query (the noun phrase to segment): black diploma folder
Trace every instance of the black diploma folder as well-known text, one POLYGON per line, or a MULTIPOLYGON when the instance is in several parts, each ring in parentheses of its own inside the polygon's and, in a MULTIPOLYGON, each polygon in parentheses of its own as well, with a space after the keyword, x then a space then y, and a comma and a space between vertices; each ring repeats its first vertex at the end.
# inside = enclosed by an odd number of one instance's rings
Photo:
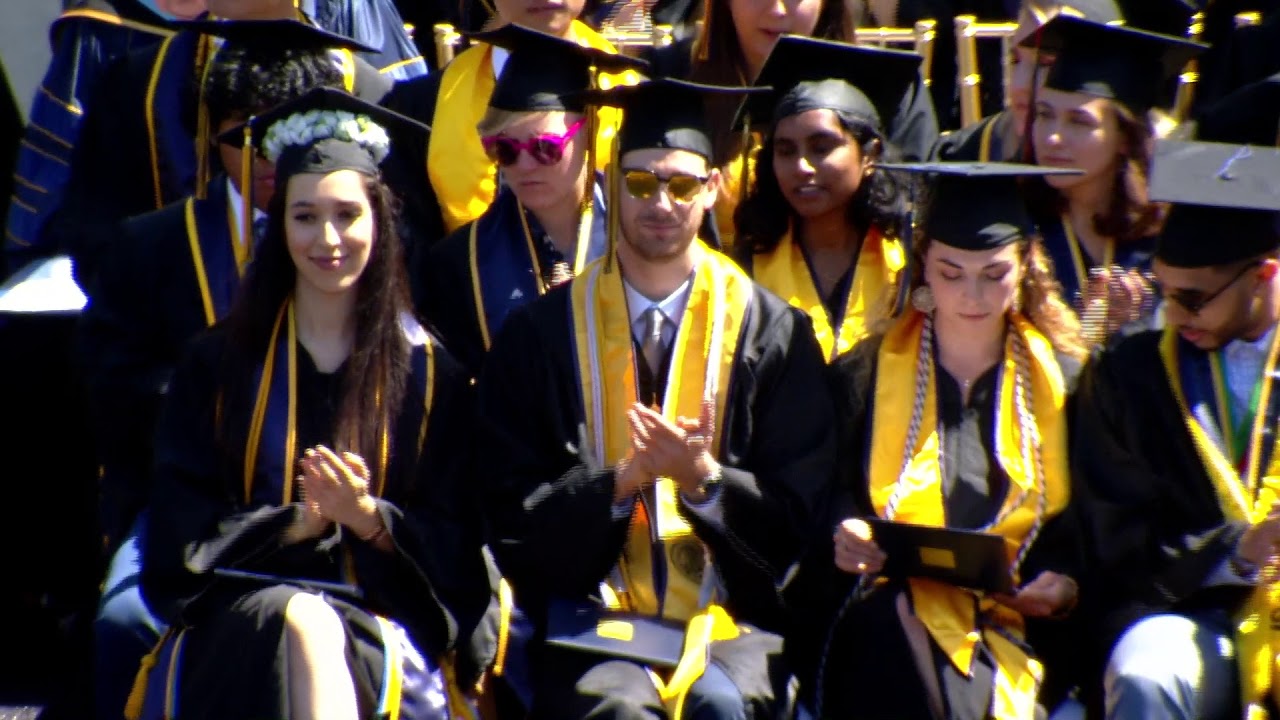
POLYGON ((552 601, 548 607, 547 644, 607 656, 633 660, 655 668, 673 669, 678 665, 683 649, 685 633, 683 625, 655 617, 605 609, 597 605, 552 601))
POLYGON ((958 586, 988 593, 1014 594, 1005 539, 1001 536, 970 530, 962 530, 869 519, 874 541, 888 557, 880 574, 886 577, 903 578, 915 577, 932 579, 958 586))

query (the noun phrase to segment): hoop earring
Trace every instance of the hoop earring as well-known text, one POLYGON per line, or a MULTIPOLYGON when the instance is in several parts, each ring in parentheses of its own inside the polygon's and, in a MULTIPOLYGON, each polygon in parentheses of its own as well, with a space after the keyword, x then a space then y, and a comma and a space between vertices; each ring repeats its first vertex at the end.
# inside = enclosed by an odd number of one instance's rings
POLYGON ((920 312, 927 315, 932 315, 936 309, 936 301, 931 289, 928 285, 921 285, 911 292, 911 302, 914 308, 920 312))

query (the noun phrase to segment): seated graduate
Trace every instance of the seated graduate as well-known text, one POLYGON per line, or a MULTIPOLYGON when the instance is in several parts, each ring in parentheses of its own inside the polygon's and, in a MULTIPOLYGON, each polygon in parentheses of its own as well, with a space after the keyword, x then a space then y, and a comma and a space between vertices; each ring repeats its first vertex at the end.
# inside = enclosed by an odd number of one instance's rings
MULTIPOLYGON (((414 159, 398 171, 397 184, 414 189, 405 200, 405 209, 418 240, 430 246, 484 213, 496 196, 498 188, 496 163, 487 153, 477 130, 487 112, 497 77, 503 73, 509 61, 509 51, 481 40, 456 56, 441 72, 395 85, 385 105, 429 125, 433 129, 425 146, 411 150, 414 159)), ((549 5, 538 0, 494 0, 492 25, 514 23, 608 53, 617 53, 616 47, 596 31, 578 19, 586 0, 573 0, 549 5)), ((597 114, 597 147, 601 153, 597 169, 604 170, 618 118, 613 109, 599 109, 597 114)), ((602 76, 601 84, 635 83, 641 78, 635 73, 602 76)))
MULTIPOLYGON (((651 54, 655 75, 684 78, 696 82, 729 85, 758 83, 762 69, 781 36, 793 35, 854 44, 856 40, 857 4, 843 0, 818 0, 770 5, 726 0, 709 1, 698 36, 657 49, 651 54)), ((713 131, 714 161, 723 173, 723 187, 714 217, 725 249, 737 247, 732 231, 735 208, 750 186, 763 129, 754 124, 768 122, 768 118, 750 118, 745 129, 735 122, 739 106, 728 100, 713 97, 707 101, 708 122, 713 131)), ((886 137, 909 160, 923 160, 938 138, 938 125, 931 96, 919 72, 899 94, 883 98, 875 97, 886 137)), ((885 51, 860 45, 868 60, 847 77, 852 81, 874 83, 885 51)))
MULTIPOLYGON (((99 460, 99 503, 102 531, 115 554, 104 587, 95 629, 95 678, 102 717, 119 718, 139 659, 159 640, 162 624, 148 612, 137 587, 138 553, 146 522, 141 513, 148 501, 152 463, 152 442, 162 398, 174 368, 190 339, 228 314, 257 237, 264 228, 275 168, 262 157, 255 158, 248 185, 242 185, 240 153, 229 145, 220 148, 221 171, 211 181, 204 200, 192 198, 128 221, 116 246, 106 258, 78 327, 77 352, 85 369, 99 460)), ((322 49, 261 53, 248 46, 228 46, 220 52, 211 67, 206 89, 211 121, 218 132, 225 132, 316 87, 340 85, 341 77, 322 49)))
POLYGON ((1068 470, 1067 404, 1084 352, 1075 318, 1060 297, 1018 190, 1017 177, 1052 171, 1026 165, 939 163, 913 166, 917 170, 938 172, 920 230, 909 282, 911 307, 830 366, 839 427, 837 483, 852 496, 836 505, 841 519, 834 535, 807 560, 789 598, 796 625, 786 644, 809 716, 824 718, 987 718, 1024 720, 1034 717, 1044 669, 1026 640, 1026 620, 1067 614, 1076 600, 1079 555, 1074 520, 1065 512, 1073 497, 1068 470), (1002 538, 1010 591, 998 595, 999 584, 973 589, 910 569, 910 557, 886 555, 868 519, 976 531, 1002 538), (896 559, 908 569, 881 576, 896 559))
MULTIPOLYGON (((46 224, 39 242, 50 252, 67 252, 75 259, 77 280, 86 287, 91 285, 96 260, 119 234, 119 222, 134 215, 153 211, 193 194, 201 197, 214 168, 209 152, 211 133, 202 89, 211 61, 229 35, 219 26, 224 19, 273 24, 282 48, 293 47, 291 40, 305 33, 313 24, 294 8, 292 0, 209 0, 209 14, 202 20, 172 24, 178 31, 156 46, 124 55, 108 68, 90 108, 71 159, 70 177, 62 203, 46 224)), ((332 34, 329 45, 335 62, 343 71, 345 88, 373 102, 385 95, 393 82, 353 54, 370 48, 348 38, 332 34)))
POLYGON ((1277 434, 1280 423, 1280 393, 1275 393, 1280 319, 1280 164, 1271 148, 1171 142, 1157 147, 1151 196, 1174 204, 1157 249, 1154 271, 1165 297, 1165 328, 1129 332, 1099 354, 1080 380, 1073 459, 1076 475, 1088 485, 1094 594, 1099 627, 1093 632, 1105 659, 1105 716, 1109 718, 1277 718, 1276 638, 1276 584, 1280 534, 1277 434))
POLYGON ((1123 23, 1122 12, 1113 0, 1022 0, 1016 21, 1017 27, 1010 39, 1012 69, 1006 89, 1005 108, 960 129, 943 133, 930 152, 930 158, 944 161, 1009 162, 1025 161, 1029 152, 1027 131, 1030 126, 1034 88, 1042 86, 1046 72, 1056 58, 1056 52, 1025 46, 1021 41, 1034 35, 1035 30, 1059 14, 1065 14, 1099 23, 1123 23))
POLYGON ((483 448, 491 549, 521 608, 547 640, 531 648, 532 718, 730 718, 771 716, 783 615, 777 588, 807 543, 827 530, 822 520, 833 461, 832 420, 820 351, 805 315, 751 282, 731 260, 706 246, 696 235, 719 187, 699 94, 744 90, 692 85, 666 79, 594 94, 590 101, 624 106, 609 214, 618 238, 616 253, 591 263, 582 274, 510 314, 487 357, 481 377, 479 447, 483 448), (574 628, 584 617, 590 627, 576 640, 574 628))
POLYGON ((509 312, 580 272, 586 263, 604 255, 606 243, 603 175, 595 172, 598 151, 593 145, 596 117, 577 96, 596 85, 596 72, 614 72, 645 67, 641 61, 596 49, 510 23, 498 29, 476 35, 476 40, 510 51, 509 64, 496 83, 487 111, 477 128, 487 154, 500 170, 498 197, 481 217, 461 227, 427 253, 415 251, 410 257, 411 280, 419 313, 440 333, 450 352, 474 374, 509 312))
POLYGON ((755 84, 774 88, 774 94, 749 99, 744 109, 756 120, 770 123, 749 192, 735 212, 737 254, 743 269, 761 285, 810 315, 818 341, 829 362, 868 334, 867 320, 877 315, 906 259, 897 228, 904 212, 903 189, 890 174, 875 167, 875 162, 895 159, 897 152, 886 141, 876 104, 868 94, 897 98, 917 76, 920 57, 913 53, 881 51, 793 36, 780 38, 755 84))
POLYGON ((378 178, 378 165, 388 151, 387 134, 412 123, 333 89, 321 88, 252 122, 253 139, 276 165, 278 189, 269 208, 268 228, 231 314, 193 344, 173 375, 157 435, 154 489, 143 549, 142 589, 148 602, 173 628, 142 668, 150 671, 152 687, 136 686, 131 706, 145 697, 149 710, 194 718, 446 717, 438 662, 478 620, 490 594, 481 551, 481 526, 463 476, 471 419, 467 375, 413 319, 388 190, 378 178))
POLYGON ((1163 219, 1163 208, 1150 200, 1147 186, 1154 129, 1150 113, 1161 90, 1204 46, 1177 38, 1059 15, 1022 42, 1056 51, 1057 56, 1041 88, 1034 93, 1033 162, 1048 167, 1077 167, 1084 175, 1044 177, 1028 184, 1029 203, 1066 298, 1076 307, 1088 342, 1098 344, 1125 324, 1151 316, 1155 303, 1154 285, 1147 279, 1157 234, 1163 219))
POLYGON ((3 259, 0 263, 0 279, 50 251, 37 244, 45 222, 61 201, 68 177, 72 151, 78 139, 82 121, 109 63, 128 52, 159 43, 168 33, 161 27, 162 19, 135 0, 71 0, 49 28, 50 58, 39 87, 32 98, 24 134, 21 115, 15 115, 16 126, 3 137, 22 142, 15 164, 10 157, 0 158, 2 173, 12 169, 17 186, 3 196, 10 205, 6 222, 3 259))

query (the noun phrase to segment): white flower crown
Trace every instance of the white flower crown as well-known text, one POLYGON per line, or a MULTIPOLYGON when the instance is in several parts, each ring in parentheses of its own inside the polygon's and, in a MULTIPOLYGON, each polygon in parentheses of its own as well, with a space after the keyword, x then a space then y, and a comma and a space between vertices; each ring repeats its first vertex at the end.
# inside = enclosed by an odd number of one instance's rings
POLYGON ((298 113, 276 122, 269 127, 262 142, 262 149, 268 161, 275 163, 286 148, 293 146, 305 146, 321 140, 333 138, 346 142, 354 142, 369 152, 376 163, 380 164, 390 152, 390 140, 384 128, 377 124, 368 115, 357 115, 347 111, 321 110, 312 109, 304 113, 298 113))

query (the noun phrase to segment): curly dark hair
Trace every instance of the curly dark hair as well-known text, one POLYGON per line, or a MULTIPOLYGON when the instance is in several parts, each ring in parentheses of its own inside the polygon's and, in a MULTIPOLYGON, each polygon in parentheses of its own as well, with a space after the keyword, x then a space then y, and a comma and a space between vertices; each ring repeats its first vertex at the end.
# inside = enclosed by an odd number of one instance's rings
MULTIPOLYGON (((766 254, 772 252, 790 229, 797 216, 786 200, 778 183, 773 164, 773 136, 771 132, 757 156, 753 184, 744 200, 735 210, 734 218, 738 233, 737 243, 745 254, 766 254)), ((862 181, 847 205, 847 215, 851 224, 864 233, 874 225, 889 235, 897 235, 905 207, 906 190, 893 174, 874 168, 862 181)), ((889 162, 898 158, 899 152, 884 139, 879 129, 865 120, 837 110, 832 110, 851 142, 857 143, 863 156, 889 162)))
MULTIPOLYGON (((1101 235, 1123 243, 1147 238, 1159 233, 1162 228, 1167 209, 1165 204, 1151 202, 1149 198, 1149 173, 1152 163, 1154 129, 1148 117, 1139 118, 1117 102, 1107 101, 1116 119, 1121 138, 1122 154, 1117 165, 1115 191, 1111 195, 1110 205, 1094 216, 1094 228, 1101 235)), ((1049 185, 1041 178, 1032 178, 1024 184, 1028 205, 1037 218, 1056 218, 1067 209, 1067 200, 1063 194, 1049 185)), ((1032 163, 1036 162, 1032 146, 1032 163)))
POLYGON ((272 108, 301 96, 317 87, 342 87, 344 77, 327 50, 305 50, 251 47, 227 42, 215 55, 203 88, 212 128, 227 119, 246 116, 272 108))
MULTIPOLYGON (((401 323, 402 316, 412 312, 401 242, 396 231, 395 197, 381 180, 370 176, 363 183, 374 213, 375 235, 367 266, 355 284, 355 336, 352 352, 342 371, 342 395, 332 432, 337 449, 354 452, 367 458, 374 456, 383 430, 390 436, 403 401, 410 370, 410 348, 401 323)), ((265 354, 279 309, 294 291, 298 273, 287 247, 285 224, 288 189, 284 186, 275 193, 269 205, 267 229, 235 303, 225 322, 229 339, 226 376, 236 385, 225 390, 237 409, 253 397, 251 383, 265 354)), ((243 453, 246 422, 236 413, 226 413, 219 436, 232 440, 226 447, 231 453, 243 453)))

